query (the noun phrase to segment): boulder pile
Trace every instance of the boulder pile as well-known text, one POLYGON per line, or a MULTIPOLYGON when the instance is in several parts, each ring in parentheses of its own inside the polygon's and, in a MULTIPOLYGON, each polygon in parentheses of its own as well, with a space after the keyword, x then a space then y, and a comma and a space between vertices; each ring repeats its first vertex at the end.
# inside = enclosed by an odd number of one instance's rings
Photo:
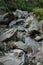
POLYGON ((43 64, 43 50, 42 52, 43 48, 43 19, 42 21, 38 21, 32 13, 28 13, 28 11, 25 11, 19 10, 18 9, 14 12, 9 12, 2 15, 0 15, 0 65, 39 65, 43 64))

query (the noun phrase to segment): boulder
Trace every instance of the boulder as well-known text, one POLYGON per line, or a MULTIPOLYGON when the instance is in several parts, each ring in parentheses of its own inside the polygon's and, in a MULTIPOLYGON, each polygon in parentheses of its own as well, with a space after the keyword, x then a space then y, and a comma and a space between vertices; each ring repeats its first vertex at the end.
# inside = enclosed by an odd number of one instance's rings
POLYGON ((21 19, 23 18, 19 19, 18 19, 16 24, 20 24, 21 25, 22 24, 23 25, 25 21, 25 19, 21 19))
POLYGON ((37 51, 40 46, 39 42, 38 42, 33 39, 29 37, 25 37, 25 44, 31 48, 32 48, 33 52, 33 53, 37 51))
POLYGON ((21 25, 20 25, 16 28, 18 28, 18 31, 24 31, 25 33, 26 29, 21 25))
POLYGON ((29 26, 32 21, 33 21, 34 17, 32 16, 28 16, 25 21, 24 25, 22 26, 26 27, 29 26))
POLYGON ((38 25, 39 25, 39 29, 42 34, 43 32, 43 20, 41 20, 38 25))
POLYGON ((21 65, 19 64, 23 65, 25 61, 25 54, 23 50, 18 49, 14 49, 10 54, 10 52, 7 54, 5 54, 7 55, 0 58, 0 62, 4 64, 5 65, 21 65))
POLYGON ((9 25, 10 22, 15 19, 15 15, 14 17, 13 13, 6 13, 0 16, 0 24, 2 24, 5 25, 3 24, 9 25))
POLYGON ((31 23, 29 27, 27 32, 30 34, 30 37, 35 38, 37 36, 35 35, 40 35, 38 24, 38 22, 35 18, 31 23))
POLYGON ((20 40, 24 42, 25 42, 25 32, 26 31, 22 30, 17 32, 17 36, 18 40, 20 40))
POLYGON ((16 16, 17 14, 18 18, 24 18, 28 16, 28 12, 26 11, 18 10, 17 8, 16 12, 16 16))
POLYGON ((11 21, 11 23, 9 23, 9 27, 13 27, 15 24, 15 26, 18 25, 16 26, 21 25, 25 24, 24 23, 24 19, 19 19, 11 21))
MULTIPOLYGON (((1 57, 0 60, 0 62, 4 64, 5 65, 20 65, 21 61, 18 59, 13 55, 6 55, 5 57, 1 57)), ((11 53, 10 52, 10 54, 11 54, 11 53)))
POLYGON ((23 49, 25 52, 26 47, 27 48, 26 44, 21 41, 17 41, 19 42, 15 42, 13 43, 15 47, 16 46, 18 48, 23 49))
POLYGON ((7 29, 4 30, 1 30, 2 33, 0 33, 0 41, 3 41, 12 37, 17 30, 15 27, 5 30, 7 29))
POLYGON ((13 22, 12 20, 10 24, 9 22, 9 27, 13 27, 16 23, 16 21, 14 19, 13 22))
POLYGON ((29 30, 29 32, 34 30, 38 31, 39 30, 38 25, 38 21, 35 19, 33 19, 32 24, 31 22, 28 32, 29 30))
POLYGON ((37 36, 36 35, 35 40, 38 41, 42 40, 42 37, 41 36, 37 36))

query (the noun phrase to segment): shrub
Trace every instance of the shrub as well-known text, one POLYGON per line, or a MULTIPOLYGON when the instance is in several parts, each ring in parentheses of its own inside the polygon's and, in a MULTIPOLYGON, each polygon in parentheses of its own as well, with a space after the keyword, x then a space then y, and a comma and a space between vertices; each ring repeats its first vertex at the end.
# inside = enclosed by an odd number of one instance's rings
POLYGON ((36 16, 38 20, 42 20, 43 18, 43 8, 41 8, 37 7, 33 9, 33 12, 36 16))

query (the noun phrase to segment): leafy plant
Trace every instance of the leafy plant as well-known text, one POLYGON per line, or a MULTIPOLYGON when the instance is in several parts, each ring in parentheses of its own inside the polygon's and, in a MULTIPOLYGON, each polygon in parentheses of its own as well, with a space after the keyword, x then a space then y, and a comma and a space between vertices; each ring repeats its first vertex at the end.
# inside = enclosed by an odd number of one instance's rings
POLYGON ((36 16, 38 20, 42 20, 43 18, 43 8, 41 8, 37 7, 33 9, 33 12, 36 16))

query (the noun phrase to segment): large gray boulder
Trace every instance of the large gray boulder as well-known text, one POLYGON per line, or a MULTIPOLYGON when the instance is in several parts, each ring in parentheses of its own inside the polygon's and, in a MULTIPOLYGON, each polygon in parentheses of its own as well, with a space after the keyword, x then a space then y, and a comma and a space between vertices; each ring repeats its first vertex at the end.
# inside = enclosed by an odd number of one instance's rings
POLYGON ((13 42, 13 45, 17 47, 18 48, 23 49, 25 52, 26 47, 27 48, 26 44, 21 41, 17 41, 19 42, 13 42))
POLYGON ((3 31, 4 30, 0 31, 0 32, 4 32, 3 33, 0 33, 0 42, 10 38, 11 37, 12 37, 17 30, 14 26, 13 28, 7 29, 7 32, 6 29, 3 31))
POLYGON ((25 37, 25 44, 31 48, 32 48, 33 52, 33 53, 37 51, 40 46, 39 42, 37 42, 33 39, 29 37, 25 37))
POLYGON ((25 60, 25 54, 22 50, 18 49, 16 49, 12 51, 12 53, 5 54, 7 55, 0 58, 0 62, 4 64, 5 65, 23 65, 25 60))
POLYGON ((28 12, 26 11, 18 10, 17 8, 16 12, 16 16, 17 14, 18 18, 24 18, 28 16, 28 12))

